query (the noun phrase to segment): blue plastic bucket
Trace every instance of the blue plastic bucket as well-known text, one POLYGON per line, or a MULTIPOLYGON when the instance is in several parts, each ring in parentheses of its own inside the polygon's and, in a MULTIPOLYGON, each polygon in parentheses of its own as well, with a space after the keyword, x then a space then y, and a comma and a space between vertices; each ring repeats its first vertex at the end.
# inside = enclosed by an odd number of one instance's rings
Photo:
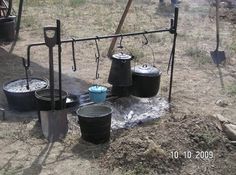
POLYGON ((99 86, 96 85, 92 86, 88 89, 90 98, 91 101, 97 103, 104 102, 106 100, 107 92, 107 88, 103 86, 99 86))

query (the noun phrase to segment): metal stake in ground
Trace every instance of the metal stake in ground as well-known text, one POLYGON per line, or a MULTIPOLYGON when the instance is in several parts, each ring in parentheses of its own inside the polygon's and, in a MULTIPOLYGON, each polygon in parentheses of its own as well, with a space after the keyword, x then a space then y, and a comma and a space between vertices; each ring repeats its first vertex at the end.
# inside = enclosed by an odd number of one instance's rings
POLYGON ((215 64, 217 64, 217 66, 223 61, 225 60, 225 53, 224 51, 220 51, 218 50, 219 48, 220 39, 219 34, 219 0, 216 0, 216 47, 215 51, 211 51, 210 54, 211 52, 211 56, 215 64))

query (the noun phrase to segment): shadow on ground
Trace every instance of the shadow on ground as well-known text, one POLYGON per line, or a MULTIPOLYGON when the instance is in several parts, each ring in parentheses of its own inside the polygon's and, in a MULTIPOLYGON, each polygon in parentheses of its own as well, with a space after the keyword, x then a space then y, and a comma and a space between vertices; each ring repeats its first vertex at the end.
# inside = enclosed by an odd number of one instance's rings
POLYGON ((53 146, 53 143, 48 143, 43 149, 34 161, 29 168, 25 169, 24 170, 22 175, 39 175, 41 173, 42 169, 42 167, 50 153, 51 150, 53 146))

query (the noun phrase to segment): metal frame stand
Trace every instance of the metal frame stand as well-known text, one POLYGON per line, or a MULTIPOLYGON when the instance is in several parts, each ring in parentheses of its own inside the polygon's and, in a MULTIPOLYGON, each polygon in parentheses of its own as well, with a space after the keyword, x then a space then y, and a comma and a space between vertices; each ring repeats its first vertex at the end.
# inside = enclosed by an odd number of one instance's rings
MULTIPOLYGON (((171 102, 172 87, 173 81, 174 71, 175 55, 175 51, 177 34, 178 16, 178 7, 175 7, 174 19, 171 19, 170 26, 169 28, 160 30, 155 30, 139 32, 130 33, 122 34, 118 34, 101 36, 82 38, 74 38, 66 40, 62 40, 61 43, 62 44, 66 43, 70 43, 88 41, 94 41, 106 39, 122 37, 128 37, 133 36, 150 34, 154 33, 158 33, 169 32, 169 33, 174 35, 173 43, 168 68, 168 70, 170 66, 170 76, 169 91, 169 95, 168 100, 170 104, 171 102)), ((27 50, 27 60, 26 62, 23 58, 23 66, 24 66, 26 71, 29 69, 30 65, 30 51, 32 47, 47 45, 46 44, 45 42, 39 42, 41 43, 36 43, 28 45, 27 50)))

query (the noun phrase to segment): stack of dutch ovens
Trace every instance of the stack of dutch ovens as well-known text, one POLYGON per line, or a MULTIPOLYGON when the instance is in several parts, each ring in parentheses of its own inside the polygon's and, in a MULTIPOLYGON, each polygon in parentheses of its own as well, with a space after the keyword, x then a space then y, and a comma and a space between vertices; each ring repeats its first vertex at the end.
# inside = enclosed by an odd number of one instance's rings
POLYGON ((122 97, 133 95, 139 97, 147 98, 155 96, 158 93, 160 85, 161 72, 159 69, 152 65, 146 65, 148 64, 140 65, 136 66, 131 69, 131 61, 133 58, 133 56, 120 52, 122 53, 117 53, 112 55, 111 60, 112 58, 112 63, 109 76, 108 81, 112 86, 112 95, 122 97))

